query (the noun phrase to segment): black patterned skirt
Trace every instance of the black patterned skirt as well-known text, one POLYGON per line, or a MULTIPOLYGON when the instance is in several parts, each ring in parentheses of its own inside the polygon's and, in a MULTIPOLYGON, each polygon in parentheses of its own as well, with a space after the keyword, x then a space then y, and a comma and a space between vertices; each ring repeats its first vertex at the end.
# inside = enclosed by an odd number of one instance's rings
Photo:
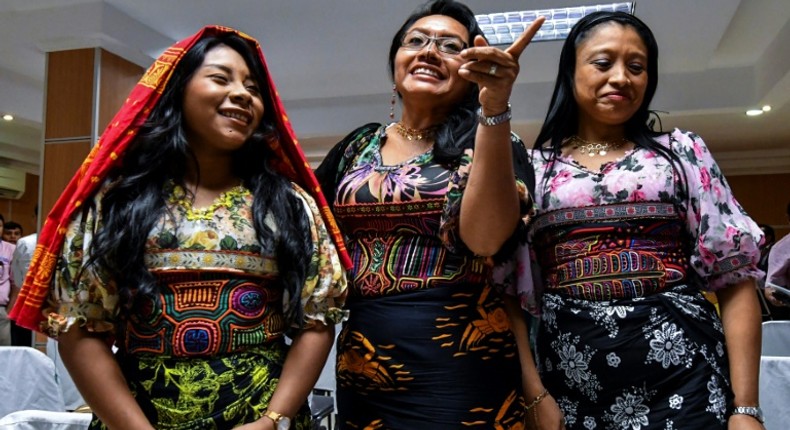
POLYGON ((441 430, 446 429, 523 429, 524 412, 520 366, 516 346, 500 296, 488 287, 477 285, 457 285, 449 287, 439 287, 374 298, 356 299, 347 304, 350 316, 338 340, 337 376, 338 394, 338 420, 341 429, 441 430))
POLYGON ((644 297, 602 301, 582 300, 550 292, 543 295, 543 311, 537 342, 538 367, 545 385, 559 404, 565 416, 567 429, 621 429, 625 430, 672 429, 725 429, 732 395, 729 379, 729 367, 722 325, 713 305, 696 289, 682 285, 644 297))

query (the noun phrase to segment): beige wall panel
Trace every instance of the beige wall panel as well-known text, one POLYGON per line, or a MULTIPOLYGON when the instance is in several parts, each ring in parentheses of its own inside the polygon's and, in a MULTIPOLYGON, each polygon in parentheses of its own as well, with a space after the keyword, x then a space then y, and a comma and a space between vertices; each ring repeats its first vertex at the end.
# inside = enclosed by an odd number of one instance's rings
POLYGON ((47 53, 48 62, 45 123, 45 139, 80 137, 91 135, 92 114, 93 110, 94 48, 47 53))
POLYGON ((141 67, 107 51, 101 50, 101 60, 99 114, 98 132, 101 134, 114 116, 124 103, 128 95, 142 76, 145 70, 141 67))
POLYGON ((44 175, 43 192, 40 212, 42 216, 46 216, 62 193, 68 183, 77 171, 89 153, 91 145, 90 141, 47 144, 44 145, 44 158, 43 167, 44 175))

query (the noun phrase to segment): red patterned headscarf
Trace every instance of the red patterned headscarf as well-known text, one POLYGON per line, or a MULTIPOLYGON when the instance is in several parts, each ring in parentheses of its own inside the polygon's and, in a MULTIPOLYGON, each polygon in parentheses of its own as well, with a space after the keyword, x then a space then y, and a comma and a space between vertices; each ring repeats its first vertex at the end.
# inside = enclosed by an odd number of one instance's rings
POLYGON ((66 228, 73 219, 83 202, 93 197, 112 169, 116 167, 140 127, 146 120, 162 94, 173 72, 187 51, 203 37, 233 33, 243 38, 253 47, 263 64, 269 100, 274 108, 275 124, 280 140, 271 144, 276 157, 271 166, 277 171, 307 190, 316 201, 339 253, 343 266, 348 270, 352 265, 340 233, 316 179, 299 146, 297 140, 270 74, 262 51, 257 41, 249 36, 231 28, 216 26, 207 26, 192 36, 168 48, 149 68, 127 98, 124 105, 112 120, 75 175, 71 180, 47 217, 38 236, 38 243, 16 304, 9 315, 18 325, 35 330, 40 330, 40 323, 46 319, 42 312, 65 237, 66 228))

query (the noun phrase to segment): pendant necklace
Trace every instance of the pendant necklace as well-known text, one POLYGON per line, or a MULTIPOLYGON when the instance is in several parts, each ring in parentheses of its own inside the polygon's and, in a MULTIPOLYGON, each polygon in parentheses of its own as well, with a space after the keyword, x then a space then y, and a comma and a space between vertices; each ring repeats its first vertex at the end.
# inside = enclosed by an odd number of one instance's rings
POLYGON ((578 149, 581 153, 585 154, 589 157, 601 156, 605 156, 609 151, 621 148, 629 140, 623 138, 613 142, 606 141, 596 142, 592 142, 579 137, 577 134, 569 138, 565 143, 565 145, 571 145, 574 149, 578 149))

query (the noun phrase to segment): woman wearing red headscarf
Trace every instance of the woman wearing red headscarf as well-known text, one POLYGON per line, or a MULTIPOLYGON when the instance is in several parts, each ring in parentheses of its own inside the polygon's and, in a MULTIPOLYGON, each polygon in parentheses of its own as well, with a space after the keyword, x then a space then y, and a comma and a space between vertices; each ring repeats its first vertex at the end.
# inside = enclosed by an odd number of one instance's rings
POLYGON ((334 324, 342 320, 345 282, 341 261, 349 261, 315 180, 298 147, 256 41, 230 28, 209 27, 170 48, 151 66, 104 134, 49 216, 17 306, 11 314, 18 323, 60 338, 60 353, 75 382, 96 416, 90 428, 119 428, 224 429, 249 423, 249 428, 270 429, 309 428, 309 412, 304 402, 319 374, 332 343, 334 324), (293 340, 289 349, 284 342, 286 332, 293 340), (113 341, 119 352, 112 356, 113 341))

